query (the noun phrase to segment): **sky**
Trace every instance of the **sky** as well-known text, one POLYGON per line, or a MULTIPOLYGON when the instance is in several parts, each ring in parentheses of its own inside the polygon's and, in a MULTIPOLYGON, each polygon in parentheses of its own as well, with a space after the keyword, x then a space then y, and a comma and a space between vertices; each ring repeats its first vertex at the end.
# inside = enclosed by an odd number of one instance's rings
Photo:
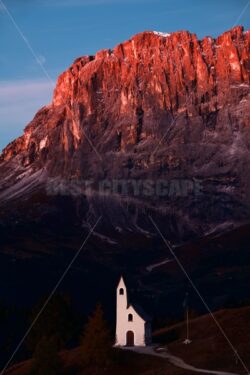
POLYGON ((16 137, 21 135, 25 126, 31 121, 38 109, 50 102, 57 77, 62 72, 79 56, 94 54, 99 50, 105 48, 112 48, 117 44, 144 30, 153 30, 165 32, 173 32, 179 30, 187 30, 197 34, 201 38, 208 35, 215 37, 239 23, 250 30, 250 0, 97 0, 0 0, 0 150, 16 137))

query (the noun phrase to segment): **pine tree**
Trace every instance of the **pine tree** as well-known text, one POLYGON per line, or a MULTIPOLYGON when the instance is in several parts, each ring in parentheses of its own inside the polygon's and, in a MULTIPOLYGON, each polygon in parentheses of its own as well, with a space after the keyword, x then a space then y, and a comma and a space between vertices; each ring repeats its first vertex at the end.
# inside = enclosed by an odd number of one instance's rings
POLYGON ((33 362, 31 368, 30 375, 62 375, 62 366, 58 354, 58 350, 57 339, 52 337, 51 338, 43 337, 39 342, 36 347, 33 357, 33 362))
MULTIPOLYGON (((75 318, 71 307, 71 303, 69 297, 61 294, 56 294, 49 302, 43 312, 34 326, 27 339, 26 344, 28 349, 33 353, 37 345, 43 337, 53 337, 57 340, 57 344, 60 350, 62 348, 73 338, 75 329, 74 326, 75 318)), ((35 306, 32 311, 30 318, 30 322, 33 322, 37 315, 40 311, 46 301, 47 297, 43 297, 35 306)))
POLYGON ((81 340, 81 346, 82 362, 84 366, 94 367, 96 369, 105 367, 109 364, 111 360, 111 356, 112 342, 111 335, 106 322, 104 319, 103 312, 101 305, 97 305, 96 309, 93 315, 89 317, 88 321, 85 327, 84 334, 81 340))

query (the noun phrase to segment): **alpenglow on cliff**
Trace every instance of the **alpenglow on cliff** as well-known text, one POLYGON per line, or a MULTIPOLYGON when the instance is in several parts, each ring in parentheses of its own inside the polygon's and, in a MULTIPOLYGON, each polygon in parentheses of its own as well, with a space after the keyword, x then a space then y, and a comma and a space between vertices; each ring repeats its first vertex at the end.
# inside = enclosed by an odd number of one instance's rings
POLYGON ((45 215, 57 216, 57 203, 49 194, 49 186, 64 186, 73 181, 93 180, 93 189, 90 193, 83 190, 81 195, 73 194, 70 189, 66 189, 74 208, 76 224, 88 223, 102 213, 109 221, 110 227, 143 231, 149 231, 148 214, 153 213, 163 220, 164 226, 170 235, 184 237, 203 234, 230 225, 237 225, 249 220, 250 117, 250 32, 238 26, 215 39, 208 37, 198 40, 195 34, 184 31, 167 34, 148 31, 136 35, 113 49, 102 50, 94 56, 80 57, 59 77, 51 104, 42 108, 24 130, 24 134, 6 147, 0 156, 0 173, 1 177, 0 198, 2 220, 15 220, 20 217, 29 220, 30 215, 38 219, 45 215), (164 196, 119 196, 111 194, 101 195, 95 184, 102 180, 198 181, 202 189, 202 194, 175 194, 164 196))

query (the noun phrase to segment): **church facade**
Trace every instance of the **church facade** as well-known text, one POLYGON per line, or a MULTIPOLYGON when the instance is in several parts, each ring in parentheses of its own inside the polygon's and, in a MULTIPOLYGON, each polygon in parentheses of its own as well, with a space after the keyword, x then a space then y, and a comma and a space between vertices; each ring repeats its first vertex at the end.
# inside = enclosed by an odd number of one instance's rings
POLYGON ((145 346, 151 344, 151 321, 150 317, 145 314, 138 306, 128 303, 128 292, 123 277, 121 277, 117 287, 116 296, 116 300, 117 304, 116 309, 116 346, 145 346))

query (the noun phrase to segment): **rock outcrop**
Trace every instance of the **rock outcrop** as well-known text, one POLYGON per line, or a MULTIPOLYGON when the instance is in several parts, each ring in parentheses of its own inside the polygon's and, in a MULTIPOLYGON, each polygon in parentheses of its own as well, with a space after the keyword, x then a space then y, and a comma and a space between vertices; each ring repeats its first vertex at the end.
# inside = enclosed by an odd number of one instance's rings
POLYGON ((7 203, 9 210, 13 202, 17 211, 17 202, 33 195, 42 186, 48 194, 56 187, 73 196, 79 197, 74 186, 72 193, 72 180, 81 188, 81 197, 84 201, 84 208, 79 220, 85 222, 101 213, 117 228, 149 231, 147 213, 152 212, 163 218, 162 224, 178 237, 203 234, 212 230, 248 221, 250 217, 250 200, 249 196, 250 166, 250 32, 238 26, 215 39, 207 37, 199 41, 195 35, 183 30, 169 35, 150 31, 138 34, 114 48, 100 51, 94 56, 80 57, 59 77, 51 104, 41 109, 25 129, 24 135, 5 147, 0 158, 0 173, 2 177, 0 189, 0 203, 3 213, 7 203), (161 190, 153 194, 129 194, 121 197, 117 194, 103 194, 96 185, 102 181, 149 181, 153 183, 164 180, 170 190, 172 180, 174 188, 164 195, 161 190), (186 181, 185 194, 180 194, 178 182, 186 181), (85 181, 91 181, 91 192, 82 186, 85 181), (194 185, 199 182, 199 194, 195 193, 194 185))

